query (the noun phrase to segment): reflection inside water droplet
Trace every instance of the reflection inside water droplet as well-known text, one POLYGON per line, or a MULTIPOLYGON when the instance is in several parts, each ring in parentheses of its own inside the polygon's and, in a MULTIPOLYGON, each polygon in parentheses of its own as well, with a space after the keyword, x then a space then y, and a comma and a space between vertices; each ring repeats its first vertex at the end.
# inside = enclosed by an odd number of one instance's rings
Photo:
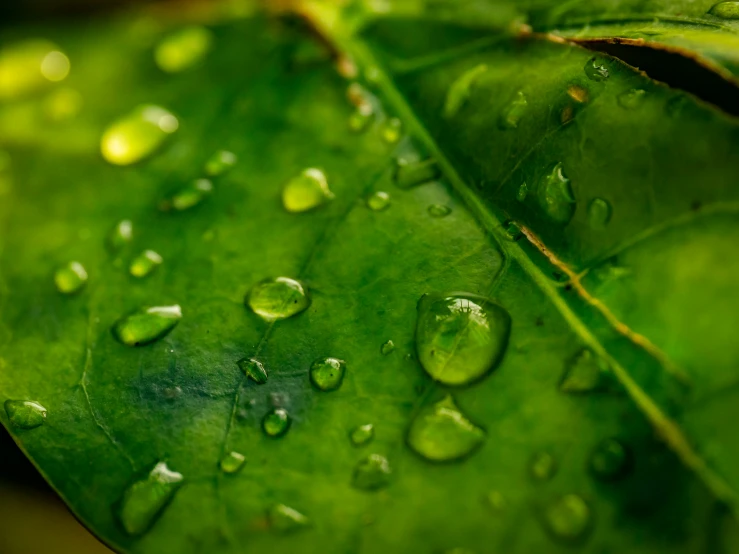
POLYGON ((296 531, 309 525, 308 518, 296 510, 283 504, 277 504, 269 508, 267 515, 270 527, 274 532, 282 534, 296 531))
POLYGON ((533 455, 529 463, 529 473, 532 478, 537 481, 548 481, 552 479, 558 470, 558 465, 553 455, 548 452, 539 452, 533 455))
POLYGON ((625 444, 617 439, 610 438, 602 441, 597 445, 591 454, 588 465, 591 474, 600 481, 613 481, 618 480, 626 476, 630 471, 632 464, 632 457, 631 452, 625 444))
POLYGON ((610 220, 612 213, 612 209, 608 201, 602 198, 596 198, 591 201, 588 207, 588 221, 592 229, 604 229, 610 220))
POLYGON ((739 2, 735 1, 723 1, 725 2, 720 2, 712 6, 708 13, 715 16, 723 19, 734 20, 739 19, 739 2))

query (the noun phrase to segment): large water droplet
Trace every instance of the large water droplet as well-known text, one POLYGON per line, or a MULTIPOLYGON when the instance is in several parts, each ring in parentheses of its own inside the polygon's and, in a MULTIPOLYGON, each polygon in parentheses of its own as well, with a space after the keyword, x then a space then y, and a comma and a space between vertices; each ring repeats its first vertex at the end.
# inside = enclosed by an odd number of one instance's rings
POLYGON ((528 468, 531 478, 537 481, 548 481, 554 477, 558 469, 557 461, 551 453, 543 451, 534 454, 529 463, 529 468, 528 468))
POLYGON ((431 217, 438 218, 443 218, 451 214, 451 208, 445 205, 439 204, 433 204, 428 206, 427 211, 431 217))
POLYGON ((28 40, 3 48, 0 52, 0 99, 13 99, 42 89, 52 82, 57 82, 66 78, 70 69, 70 62, 66 55, 59 50, 57 46, 47 40, 28 40))
POLYGON ((409 160, 400 157, 396 162, 396 168, 394 178, 396 185, 400 188, 407 189, 436 179, 440 173, 440 169, 436 161, 432 158, 426 159, 421 161, 409 160))
POLYGON ((78 292, 83 288, 87 281, 88 277, 86 270, 79 262, 73 261, 57 269, 54 275, 54 282, 58 291, 64 294, 73 294, 78 292))
POLYGON ((351 431, 350 436, 351 443, 355 446, 362 446, 367 444, 373 440, 374 436, 374 426, 371 424, 365 424, 356 427, 351 431))
POLYGON ((604 229, 610 220, 612 213, 612 209, 610 204, 607 200, 600 198, 596 198, 589 203, 588 210, 588 221, 592 229, 604 229))
POLYGON ((552 502, 544 509, 543 516, 544 527, 554 539, 567 543, 579 543, 586 538, 592 527, 592 512, 586 501, 577 494, 568 494, 558 498, 552 502))
POLYGON ((131 275, 138 278, 142 278, 151 274, 158 266, 162 264, 163 260, 159 254, 152 250, 146 250, 132 260, 129 269, 131 275))
POLYGON ((258 384, 263 384, 267 382, 268 378, 267 372, 263 364, 258 360, 254 358, 243 358, 237 361, 237 365, 242 369, 247 377, 258 384))
POLYGON ((446 96, 443 112, 443 116, 448 119, 453 118, 460 110, 468 100, 473 86, 480 76, 484 74, 488 68, 486 64, 480 64, 468 70, 457 78, 452 84, 449 89, 446 96))
POLYGON ((604 59, 599 57, 593 57, 585 63, 584 69, 586 76, 591 80, 598 82, 606 80, 609 76, 608 68, 606 67, 604 59))
POLYGON ((544 212, 552 221, 563 224, 567 224, 572 218, 575 212, 576 206, 576 202, 569 178, 565 175, 562 163, 557 163, 551 167, 541 179, 538 184, 537 193, 537 197, 541 207, 544 212))
POLYGON ((528 109, 528 102, 526 97, 522 91, 519 91, 514 98, 503 110, 499 119, 499 127, 504 130, 509 129, 514 129, 518 127, 519 123, 524 116, 528 109))
POLYGON ((382 211, 390 206, 390 195, 386 192, 378 191, 373 193, 367 198, 366 203, 369 208, 374 211, 382 211))
POLYGON ((285 277, 280 277, 272 279, 266 279, 256 284, 250 291, 244 300, 247 306, 259 316, 268 321, 273 321, 291 317, 300 313, 309 307, 310 301, 301 283, 293 279, 285 277))
POLYGON ((137 162, 150 155, 160 147, 168 136, 176 131, 179 125, 177 118, 165 108, 153 105, 143 105, 136 108, 128 114, 110 124, 103 133, 100 146, 103 157, 113 165, 128 165, 137 162))
POLYGON ((389 354, 395 350, 395 345, 393 341, 389 340, 384 343, 381 346, 380 350, 381 354, 385 355, 389 354))
POLYGON ((22 400, 5 400, 4 407, 7 415, 12 426, 16 428, 25 429, 32 429, 41 426, 45 421, 47 414, 46 408, 36 401, 22 400))
POLYGON ((381 136, 384 141, 389 144, 394 144, 398 142, 402 135, 402 122, 397 118, 391 118, 386 120, 381 129, 381 136))
POLYGON ((120 522, 127 533, 136 536, 144 534, 157 520, 183 483, 184 479, 182 474, 170 470, 165 462, 159 462, 145 478, 134 482, 126 490, 121 501, 118 514, 120 522))
POLYGON ((385 487, 389 482, 391 471, 390 465, 386 457, 379 454, 371 454, 358 463, 354 471, 352 484, 356 488, 364 490, 376 490, 385 487))
POLYGON ((233 451, 223 457, 220 462, 220 467, 223 472, 229 474, 234 474, 241 470, 245 463, 245 458, 243 454, 233 451))
POLYGON ((720 18, 734 20, 739 19, 739 2, 735 1, 723 1, 725 2, 720 2, 712 6, 708 13, 720 18))
POLYGON ((122 220, 115 225, 108 235, 106 240, 106 244, 109 250, 113 252, 119 251, 131 242, 133 235, 133 226, 131 220, 122 220))
POLYGON ((269 523, 272 530, 277 533, 289 533, 304 528, 309 525, 309 519, 298 511, 283 504, 276 504, 269 509, 267 514, 269 523))
POLYGON ((223 175, 236 165, 238 160, 236 155, 233 152, 221 150, 214 153, 206 162, 204 168, 206 174, 212 177, 223 175))
POLYGON ((166 336, 178 323, 182 316, 180 305, 166 306, 144 308, 122 318, 115 323, 112 329, 113 334, 117 340, 128 346, 142 346, 153 342, 166 336))
POLYGON ((207 179, 197 179, 180 188, 172 197, 169 201, 163 203, 162 207, 167 210, 170 206, 178 211, 183 211, 189 209, 198 205, 211 195, 213 189, 213 185, 211 181, 207 179))
POLYGON ((470 454, 483 443, 485 436, 485 431, 472 423, 461 413, 450 395, 440 401, 421 410, 411 424, 407 439, 409 446, 416 452, 428 460, 438 462, 446 462, 458 460, 470 454))
POLYGON ((428 294, 422 297, 418 305, 418 317, 416 329, 416 346, 419 360, 428 374, 437 381, 447 385, 465 385, 480 379, 489 373, 498 365, 507 347, 511 324, 511 320, 507 311, 489 299, 466 293, 428 294))
POLYGON ((642 89, 632 89, 622 93, 618 97, 618 103, 623 107, 627 109, 636 109, 641 105, 646 97, 646 91, 642 89))
POLYGON ((290 180, 285 186, 282 193, 282 199, 284 207, 288 212, 295 213, 304 212, 318 207, 326 203, 335 197, 329 188, 325 174, 321 170, 314 168, 308 168, 299 175, 290 180))
POLYGON ((597 445, 591 454, 588 465, 591 473, 595 478, 601 481, 613 481, 618 480, 626 476, 632 468, 632 457, 630 449, 623 443, 616 439, 610 438, 602 441, 597 445))
POLYGON ((567 364, 559 388, 563 392, 576 394, 581 393, 604 392, 615 388, 614 380, 607 363, 588 349, 581 349, 567 364))
POLYGON ((174 73, 182 71, 193 66, 203 58, 211 48, 213 37, 209 30, 200 26, 191 26, 179 30, 165 37, 155 48, 154 57, 157 66, 165 72, 174 73))
POLYGON ((291 422, 291 418, 285 409, 279 408, 275 408, 267 413, 262 420, 262 428, 265 434, 275 438, 283 436, 289 429, 291 422))
POLYGON ((345 361, 330 357, 317 360, 312 363, 309 374, 312 384, 321 391, 333 391, 338 389, 341 385, 344 377, 345 369, 345 361))

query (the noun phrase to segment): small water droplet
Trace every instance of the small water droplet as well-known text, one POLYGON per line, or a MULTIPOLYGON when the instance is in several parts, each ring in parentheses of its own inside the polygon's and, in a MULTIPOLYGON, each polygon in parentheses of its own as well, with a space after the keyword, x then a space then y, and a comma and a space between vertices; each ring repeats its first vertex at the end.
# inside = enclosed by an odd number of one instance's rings
POLYGON ((233 451, 222 458, 220 462, 220 467, 223 472, 229 474, 234 474, 241 470, 245 463, 245 457, 243 454, 233 451))
POLYGON ((346 94, 348 99, 350 103, 356 107, 360 107, 368 104, 369 94, 362 85, 356 82, 352 82, 347 88, 346 94))
POLYGON ((503 222, 502 227, 504 233, 507 239, 514 242, 521 240, 525 236, 519 223, 513 220, 507 220, 503 222))
POLYGON ((447 93, 443 113, 444 118, 449 119, 453 118, 460 110, 469 99, 473 85, 488 69, 487 64, 480 64, 468 70, 459 76, 452 84, 447 93))
POLYGON ((365 424, 356 427, 351 431, 350 436, 351 443, 355 446, 362 446, 367 444, 373 440, 374 436, 374 426, 371 424, 365 424))
POLYGON ((267 515, 270 526, 273 531, 277 533, 289 533, 304 528, 309 525, 309 519, 298 511, 283 504, 277 504, 269 508, 267 515))
POLYGON ((114 337, 123 344, 129 346, 142 346, 156 341, 167 335, 179 322, 182 316, 180 305, 166 306, 143 308, 122 318, 115 323, 112 329, 114 337))
POLYGON ((129 269, 131 275, 138 278, 142 278, 151 274, 158 266, 162 264, 163 260, 159 254, 152 250, 145 250, 131 262, 129 269))
POLYGON ((538 452, 533 455, 529 463, 529 473, 532 479, 536 481, 550 481, 558 471, 558 465, 556 460, 552 454, 548 452, 538 452))
POLYGON ((605 482, 618 480, 626 476, 632 468, 632 457, 630 449, 623 443, 616 439, 610 438, 602 441, 597 445, 591 454, 589 461, 589 469, 591 474, 597 479, 605 482))
POLYGON ((44 99, 43 106, 45 116, 51 121, 56 122, 67 121, 77 116, 82 109, 83 101, 82 95, 76 90, 68 87, 64 87, 53 91, 44 99))
POLYGON ((380 489, 388 485, 391 473, 390 465, 386 457, 379 454, 371 454, 360 461, 355 468, 352 483, 355 488, 368 491, 380 489))
POLYGON ((546 215, 553 221, 562 224, 567 224, 572 218, 575 212, 576 206, 576 201, 572 189, 570 180, 565 174, 562 163, 556 163, 546 173, 539 182, 537 190, 537 196, 540 206, 546 215))
POLYGON ((213 190, 213 185, 211 181, 207 179, 197 179, 184 186, 174 193, 170 200, 163 202, 159 208, 166 210, 172 208, 178 211, 185 211, 198 205, 211 195, 213 190))
POLYGON ((46 408, 36 401, 22 400, 6 400, 4 404, 5 410, 10 422, 13 427, 21 429, 33 429, 42 425, 45 421, 47 414, 46 408))
POLYGON ((451 214, 452 211, 450 207, 440 204, 433 204, 428 206, 427 211, 431 217, 438 218, 442 218, 446 217, 451 214))
POLYGON ((485 438, 485 431, 471 423, 458 408, 450 395, 440 401, 421 410, 410 425, 407 441, 410 448, 428 460, 436 462, 447 462, 459 460, 470 454, 482 444, 485 438))
POLYGON ((612 215, 612 209, 610 204, 607 200, 600 198, 596 198, 591 201, 588 207, 588 221, 592 229, 604 229, 610 220, 612 215))
POLYGON ((312 168, 308 168, 299 175, 290 180, 285 186, 282 193, 282 199, 284 207, 288 212, 295 213, 303 212, 314 209, 326 203, 335 197, 329 188, 325 174, 320 169, 312 168))
POLYGON ((386 192, 381 191, 377 191, 372 194, 366 199, 366 203, 369 208, 374 211, 382 211, 390 206, 390 195, 386 192))
POLYGON ((285 277, 278 277, 271 279, 266 279, 256 284, 246 296, 245 303, 255 313, 267 321, 272 321, 289 318, 302 312, 309 307, 310 301, 301 283, 293 279, 285 277))
POLYGON ((179 125, 178 121, 174 115, 164 108, 153 105, 143 105, 136 108, 128 114, 110 124, 103 133, 100 146, 104 159, 115 165, 129 165, 139 161, 150 155, 162 145, 167 137, 176 131, 179 125))
POLYGON ((204 168, 206 175, 213 177, 223 175, 235 166, 238 160, 236 155, 232 152, 223 150, 219 150, 212 155, 206 162, 204 168))
POLYGON ((559 386, 561 392, 576 394, 580 393, 603 392, 614 388, 613 378, 606 362, 596 355, 589 349, 581 349, 568 363, 559 386))
POLYGON ((387 355, 394 351, 395 349, 395 345, 393 341, 389 340, 387 341, 381 345, 380 351, 382 355, 387 355))
POLYGON ((249 378, 258 384, 263 384, 267 382, 268 378, 267 372, 263 364, 258 360, 254 358, 243 358, 237 361, 238 366, 245 374, 249 378))
POLYGON ((739 2, 735 1, 724 1, 716 4, 711 7, 708 13, 717 17, 725 19, 734 20, 739 19, 739 2))
POLYGON ((526 182, 523 182, 519 187, 516 196, 517 200, 523 202, 526 198, 528 194, 528 186, 526 182))
POLYGON ((528 109, 528 102, 526 97, 522 91, 519 91, 514 98, 503 110, 499 119, 499 127, 504 130, 517 128, 521 120, 524 116, 528 109))
POLYGON ((262 428, 265 434, 271 437, 277 438, 286 434, 291 424, 291 419, 287 411, 282 408, 275 408, 267 413, 262 420, 262 428))
POLYGON ((131 220, 122 220, 115 225, 108 235, 106 241, 106 245, 111 252, 116 252, 120 250, 131 242, 133 235, 133 226, 131 220))
POLYGON ((426 294, 419 300, 416 330, 416 346, 419 360, 426 371, 432 378, 446 385, 467 385, 484 377, 498 365, 507 347, 511 323, 511 318, 506 310, 489 299, 466 293, 426 294))
POLYGON ((399 188, 406 189, 431 181, 437 178, 440 173, 440 169, 436 161, 432 158, 419 161, 408 160, 404 158, 399 158, 396 162, 396 167, 394 177, 395 183, 399 188))
POLYGON ((40 39, 33 39, 20 42, 3 48, 0 52, 0 99, 10 99, 20 97, 38 91, 49 85, 49 82, 57 82, 63 80, 68 75, 70 68, 70 62, 66 55, 59 50, 57 46, 48 41, 40 39))
POLYGON ((211 47, 213 39, 211 31, 201 26, 190 26, 176 31, 162 39, 154 50, 154 58, 158 67, 165 72, 174 73, 190 68, 203 59, 211 47))
POLYGON ((368 128, 374 116, 374 112, 372 106, 367 103, 358 106, 352 113, 349 118, 348 125, 350 130, 357 133, 361 132, 368 128))
POLYGON ((636 109, 641 105, 646 97, 646 91, 642 89, 632 89, 622 93, 618 97, 618 103, 623 107, 627 109, 636 109))
POLYGON ((605 60, 600 57, 593 57, 585 63, 584 70, 586 75, 591 81, 602 82, 609 78, 609 71, 605 64, 605 60))
POLYGON ((73 261, 64 265, 57 269, 54 275, 54 282, 58 291, 63 294, 74 294, 80 291, 85 285, 88 279, 87 271, 79 262, 73 261))
POLYGON ((165 462, 159 462, 144 479, 136 481, 129 486, 124 493, 119 508, 118 517, 124 529, 129 535, 138 536, 142 535, 151 528, 182 485, 184 480, 182 474, 172 471, 165 462))
POLYGON ((592 512, 587 502, 577 494, 566 494, 553 501, 544 509, 543 516, 544 527, 554 539, 567 543, 579 543, 587 537, 592 527, 592 512))
POLYGON ((382 127, 381 136, 384 141, 389 144, 395 144, 400 140, 402 133, 402 122, 397 118, 391 118, 386 120, 382 127))
POLYGON ((312 384, 321 391, 333 391, 338 389, 341 385, 344 377, 345 369, 345 361, 330 357, 314 361, 311 365, 309 374, 312 384))

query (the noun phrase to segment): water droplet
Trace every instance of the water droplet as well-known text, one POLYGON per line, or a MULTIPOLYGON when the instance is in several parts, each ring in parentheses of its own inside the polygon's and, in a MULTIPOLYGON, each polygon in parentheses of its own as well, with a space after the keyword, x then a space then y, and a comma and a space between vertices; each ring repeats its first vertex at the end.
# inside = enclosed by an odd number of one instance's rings
POLYGON ((526 198, 528 194, 528 186, 526 182, 523 182, 519 187, 516 196, 517 200, 523 202, 526 198))
POLYGON ((381 136, 384 141, 389 144, 395 144, 400 140, 402 133, 402 122, 397 118, 389 118, 383 125, 381 132, 381 136))
POLYGON ((486 376, 498 365, 507 347, 511 323, 508 311, 486 298, 464 293, 446 294, 427 294, 422 297, 418 305, 418 317, 416 329, 416 346, 419 360, 426 371, 432 378, 446 385, 467 385, 486 376))
POLYGON ((428 460, 438 462, 446 462, 458 460, 470 454, 482 444, 485 438, 485 431, 471 423, 458 408, 450 395, 440 401, 421 410, 411 424, 408 434, 408 445, 416 452, 428 460))
POLYGON ((370 124, 374 116, 374 112, 372 106, 366 103, 358 106, 352 113, 349 118, 348 125, 350 130, 358 133, 364 131, 370 124))
POLYGON ((345 361, 330 357, 323 359, 317 360, 312 363, 310 369, 310 380, 315 387, 322 391, 333 391, 338 389, 341 385, 344 377, 345 369, 345 361))
POLYGON ((363 490, 376 490, 384 487, 388 485, 391 473, 391 469, 387 458, 378 454, 371 454, 360 461, 355 468, 352 483, 354 487, 363 490))
POLYGON ((439 176, 440 170, 436 161, 432 158, 420 161, 413 161, 403 158, 399 158, 396 162, 396 168, 394 176, 395 183, 399 188, 406 189, 434 180, 439 176))
POLYGON ((166 210, 171 207, 178 211, 183 211, 196 206, 211 194, 213 190, 213 185, 211 181, 207 179, 197 179, 182 187, 172 196, 171 200, 163 203, 161 207, 166 210))
POLYGON ((123 344, 129 346, 142 346, 156 341, 167 335, 179 322, 182 316, 180 305, 167 306, 143 308, 118 320, 113 326, 112 331, 115 338, 123 344))
POLYGON ((600 198, 596 198, 589 203, 588 210, 588 220, 592 229, 604 229, 610 220, 612 213, 612 209, 610 204, 607 200, 600 198))
POLYGON ((213 39, 212 33, 206 28, 199 26, 189 26, 173 33, 164 38, 155 48, 154 57, 157 66, 165 72, 174 73, 190 68, 203 59, 211 47, 213 39))
POLYGON ((350 103, 356 107, 359 107, 368 104, 369 95, 363 86, 356 82, 352 82, 347 88, 346 94, 348 99, 350 103))
POLYGON ((66 121, 72 119, 80 113, 83 103, 82 95, 77 91, 68 87, 64 87, 51 92, 44 100, 43 105, 44 113, 49 120, 56 122, 66 121))
POLYGON ((646 97, 646 91, 642 89, 632 89, 622 93, 618 97, 618 103, 623 107, 627 109, 636 109, 641 105, 646 97))
POLYGON ((268 378, 267 372, 263 364, 255 358, 243 358, 237 361, 237 364, 244 372, 246 376, 258 384, 263 384, 267 382, 268 378))
POLYGON ((267 321, 272 321, 289 318, 302 312, 309 307, 310 301, 301 283, 293 279, 285 277, 280 277, 272 279, 266 279, 256 284, 250 291, 244 301, 252 311, 267 321))
POLYGON ((152 250, 145 250, 131 262, 129 269, 131 275, 138 278, 142 278, 151 274, 158 266, 162 264, 163 260, 159 254, 152 250))
POLYGON ((504 130, 509 129, 516 129, 528 109, 528 102, 526 97, 522 91, 519 91, 514 98, 503 110, 499 119, 499 127, 504 130))
POLYGON ((144 534, 157 520, 183 483, 184 479, 182 474, 170 470, 165 462, 159 462, 145 478, 134 482, 126 490, 121 501, 118 514, 121 523, 127 534, 136 536, 144 534))
POLYGON ((70 63, 68 57, 51 42, 44 40, 28 40, 3 48, 0 52, 0 99, 13 99, 42 89, 52 82, 57 82, 66 78, 70 69, 70 63))
POLYGON ((590 507, 583 498, 575 494, 566 494, 552 502, 544 509, 543 516, 544 527, 554 539, 567 543, 578 543, 586 538, 592 527, 592 515, 590 507))
POLYGON ((390 195, 386 192, 380 191, 375 192, 367 198, 366 203, 369 208, 374 211, 381 211, 389 207, 390 203, 390 195))
POLYGON ((241 470, 245 463, 245 459, 244 455, 234 451, 233 451, 228 454, 221 459, 220 463, 220 467, 223 472, 229 474, 234 474, 241 470))
POLYGON ((374 426, 371 424, 365 424, 356 427, 351 431, 350 436, 351 443, 355 446, 362 446, 367 444, 373 440, 374 436, 374 426))
POLYGON ((232 152, 223 150, 219 150, 212 155, 206 162, 204 168, 206 174, 212 177, 223 175, 236 165, 237 161, 237 156, 232 152))
POLYGON ((133 226, 131 220, 122 220, 114 226, 114 227, 107 236, 106 244, 109 250, 113 252, 116 252, 120 250, 131 242, 133 234, 133 226))
POLYGON ((630 449, 623 443, 616 439, 610 438, 602 441, 597 445, 591 454, 589 461, 589 469, 592 475, 597 479, 601 481, 614 481, 622 478, 628 474, 632 466, 632 457, 630 449))
POLYGON ((266 435, 277 438, 286 434, 289 429, 291 422, 291 418, 285 409, 279 408, 275 408, 267 413, 262 420, 262 428, 266 435))
POLYGON ((598 82, 605 81, 609 76, 609 71, 605 64, 604 59, 599 57, 593 57, 585 63, 584 70, 586 75, 590 80, 598 82))
POLYGON ((326 203, 335 197, 329 188, 325 174, 321 170, 314 168, 308 168, 299 175, 290 180, 285 186, 282 193, 282 199, 284 207, 288 212, 295 213, 304 212, 318 207, 326 203))
POLYGON ((481 64, 468 70, 457 78, 450 87, 447 93, 443 113, 444 118, 449 119, 455 116, 469 99, 471 92, 473 86, 480 76, 486 72, 488 68, 486 64, 481 64))
POLYGON ((74 294, 80 291, 85 285, 88 279, 87 271, 79 262, 73 261, 57 269, 54 275, 54 282, 58 291, 64 294, 74 294))
POLYGON ((712 6, 708 13, 720 18, 734 20, 739 18, 739 2, 735 1, 723 1, 725 2, 720 2, 712 6))
POLYGON ((576 206, 576 202, 569 178, 565 175, 562 163, 557 163, 543 176, 539 183, 537 190, 537 197, 541 207, 544 212, 552 221, 563 224, 567 224, 572 218, 575 212, 576 206))
POLYGON ((560 391, 572 394, 609 391, 614 388, 614 381, 607 363, 588 349, 582 349, 568 363, 559 386, 560 391))
POLYGON ((174 115, 164 108, 153 105, 143 105, 136 108, 128 114, 110 124, 102 135, 100 148, 104 159, 115 165, 129 165, 139 161, 150 155, 162 145, 167 137, 176 131, 179 125, 178 121, 174 115))
POLYGON ((47 409, 36 401, 20 400, 6 400, 4 404, 5 410, 12 426, 16 428, 25 429, 33 429, 42 425, 45 421, 47 414, 47 409))
POLYGON ((446 217, 451 214, 452 211, 450 207, 440 204, 433 204, 428 206, 427 211, 431 217, 438 218, 442 218, 446 217))
POLYGON ((533 455, 529 463, 529 475, 536 481, 550 481, 558 471, 558 465, 556 460, 552 454, 548 452, 539 452, 533 455))
POLYGON ((309 519, 299 512, 283 504, 277 504, 268 509, 268 518, 271 529, 275 532, 280 533, 288 533, 296 531, 309 525, 309 519))
POLYGON ((589 102, 589 95, 588 91, 584 87, 577 85, 569 85, 567 91, 567 93, 570 98, 576 102, 582 104, 589 102))
POLYGON ((381 346, 380 350, 381 354, 385 355, 389 354, 395 350, 395 345, 393 341, 389 340, 384 343, 381 346))
POLYGON ((513 220, 507 220, 503 222, 502 227, 504 233, 507 239, 514 242, 521 240, 524 236, 521 226, 519 223, 513 220))

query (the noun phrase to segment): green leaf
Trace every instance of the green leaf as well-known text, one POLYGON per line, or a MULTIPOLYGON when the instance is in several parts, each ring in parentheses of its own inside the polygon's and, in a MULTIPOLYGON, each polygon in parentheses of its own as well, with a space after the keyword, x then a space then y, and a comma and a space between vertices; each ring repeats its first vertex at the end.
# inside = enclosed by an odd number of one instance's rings
MULTIPOLYGON (((116 550, 143 554, 165 552, 566 552, 578 546, 589 552, 730 552, 736 545, 737 445, 731 423, 736 415, 737 307, 734 283, 739 269, 730 252, 737 233, 738 120, 679 89, 665 87, 617 60, 568 41, 514 30, 551 12, 551 4, 465 3, 429 18, 422 2, 402 2, 385 14, 309 2, 300 9, 338 53, 345 74, 356 65, 363 88, 351 88, 301 25, 257 14, 209 26, 210 48, 193 66, 169 75, 156 67, 156 42, 181 28, 169 20, 127 19, 14 30, 18 37, 44 34, 68 55, 73 68, 65 82, 0 107, 0 144, 8 154, 0 185, 0 401, 35 402, 46 411, 41 425, 27 430, 0 414, 17 442, 84 523, 116 550), (137 164, 111 165, 98 153, 106 126, 143 105, 161 106, 174 119, 137 164), (83 106, 76 116, 49 123, 49 95, 75 90, 83 106), (75 261, 88 277, 71 295, 58 292, 53 275, 75 261), (130 274, 131 262, 150 249, 163 261, 142 279, 130 274), (297 189, 312 204, 303 212, 285 199, 297 189), (210 171, 221 152, 230 153, 227 171, 210 171), (208 194, 191 194, 204 174, 212 178, 208 194), (164 318, 161 306, 181 307, 181 319, 164 318), (363 125, 349 123, 361 107, 363 125)), ((569 2, 560 17, 574 17, 585 3, 569 2)))

